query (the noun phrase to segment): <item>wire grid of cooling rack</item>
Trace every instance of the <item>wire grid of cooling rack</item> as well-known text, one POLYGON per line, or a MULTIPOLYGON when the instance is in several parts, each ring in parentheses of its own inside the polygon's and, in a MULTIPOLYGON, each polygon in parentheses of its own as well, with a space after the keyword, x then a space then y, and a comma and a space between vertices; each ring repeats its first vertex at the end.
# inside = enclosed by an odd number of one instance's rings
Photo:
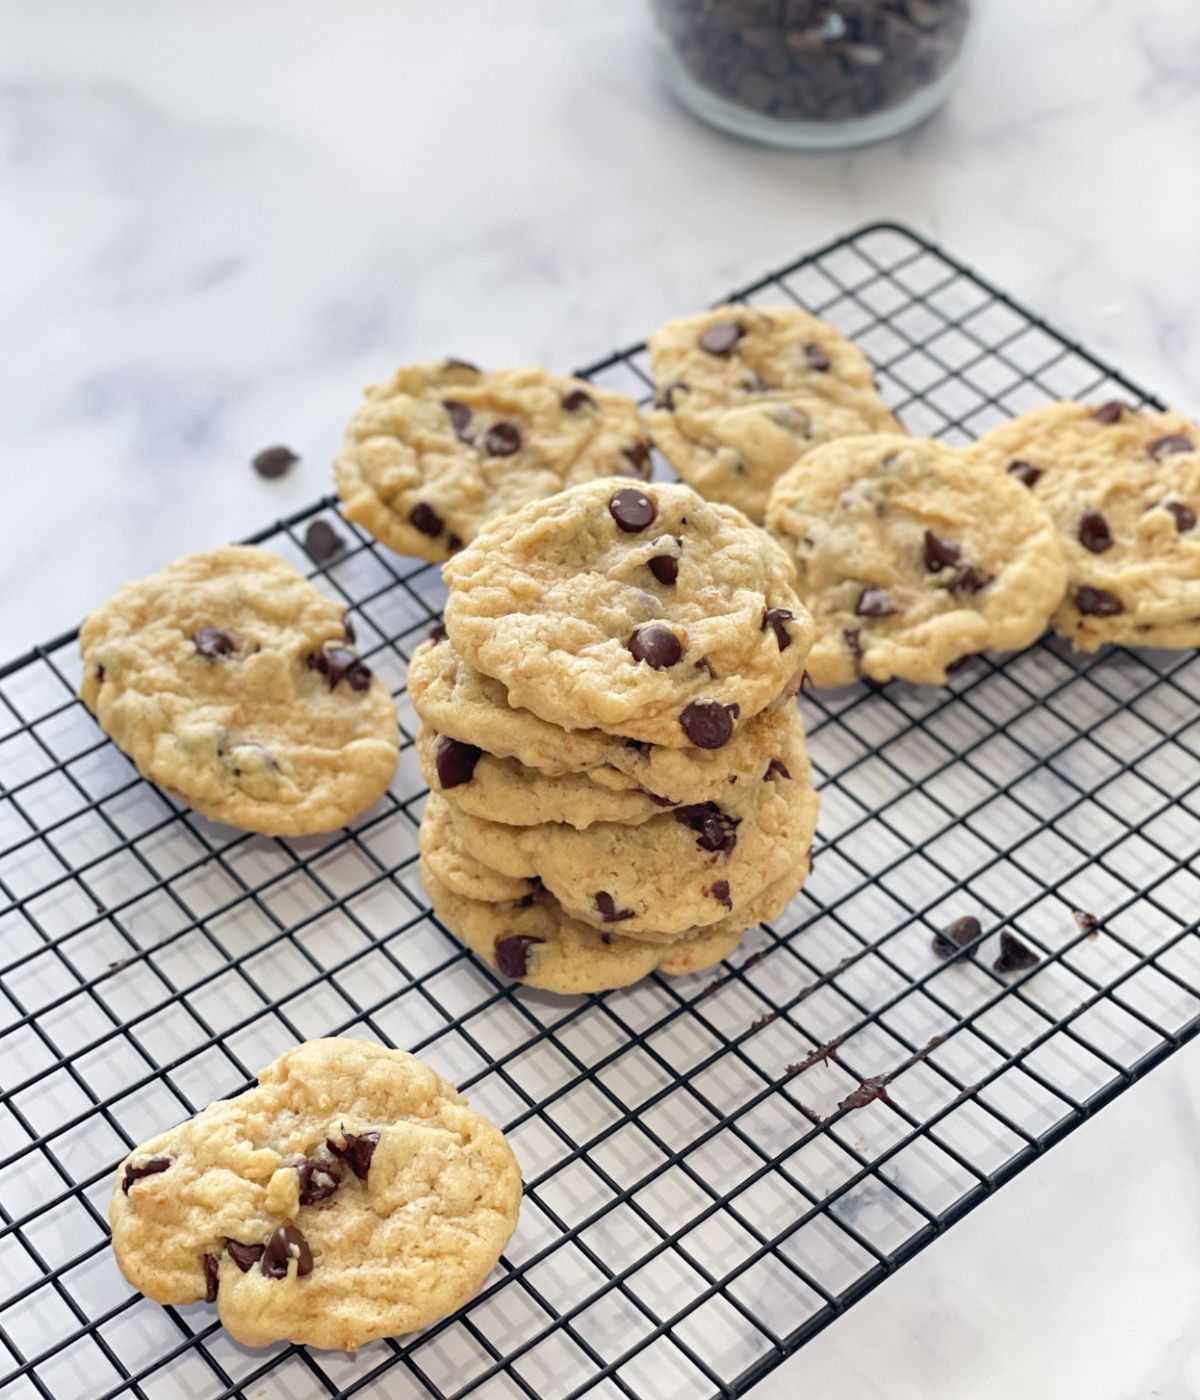
MULTIPOLYGON (((1001 662, 975 658, 944 688, 868 685, 802 699, 823 800, 813 877, 780 921, 754 931, 722 969, 596 997, 558 998, 508 984, 464 951, 430 916, 414 865, 423 787, 410 745, 387 798, 342 834, 271 841, 211 825, 141 781, 73 697, 79 670, 73 637, 63 637, 0 670, 0 1389, 6 1397, 82 1397, 575 1396, 737 1395, 1031 1160, 1193 1035, 1200 1004, 1194 856, 1200 848, 1200 667, 1193 653, 1108 652, 1081 660, 1053 639, 1001 662), (112 1168, 132 1145, 226 1093, 297 1040, 341 1030, 422 1054, 508 1130, 527 1182, 520 1227, 501 1265, 470 1306, 418 1336, 371 1344, 355 1355, 235 1346, 204 1305, 164 1310, 130 1292, 113 1263, 104 1222, 112 1168), (930 934, 960 914, 979 914, 988 933, 979 956, 941 962, 930 934), (1004 978, 990 968, 1000 927, 1013 929, 1043 957, 1034 971, 1004 978)), ((797 300, 851 333, 878 364, 883 391, 911 430, 962 442, 1002 417, 1054 396, 1150 398, 911 231, 873 224, 753 286, 747 301, 797 300)), ((444 596, 438 569, 398 559, 336 518, 349 547, 318 574, 348 603, 361 647, 395 689, 406 739, 416 728, 404 691, 405 659, 426 634, 444 596)), ((327 499, 257 537, 304 568, 303 528, 336 512, 327 499)), ((640 346, 592 367, 596 381, 647 397, 646 359, 640 346)))

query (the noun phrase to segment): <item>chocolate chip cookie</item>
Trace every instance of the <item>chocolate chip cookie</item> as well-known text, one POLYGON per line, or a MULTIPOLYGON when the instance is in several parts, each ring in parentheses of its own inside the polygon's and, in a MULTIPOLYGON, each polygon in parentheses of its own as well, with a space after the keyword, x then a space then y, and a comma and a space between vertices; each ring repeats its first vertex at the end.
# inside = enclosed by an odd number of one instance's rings
POLYGON ((125 588, 86 619, 79 637, 84 666, 79 696, 143 776, 213 820, 269 835, 299 835, 332 830, 372 805, 385 791, 397 767, 399 744, 394 704, 387 685, 373 674, 354 648, 343 605, 332 601, 275 554, 253 547, 227 547, 189 556, 125 588))
MULTIPOLYGON (((730 915, 737 917, 755 896, 806 859, 815 826, 818 802, 812 787, 799 716, 795 714, 781 755, 752 787, 740 784, 704 802, 680 804, 636 826, 599 822, 579 831, 564 824, 517 826, 484 820, 446 802, 446 811, 459 844, 478 863, 512 878, 540 880, 569 916, 606 932, 618 925, 622 934, 656 942, 671 942, 695 928, 711 925, 730 915)), ((431 794, 427 809, 446 801, 431 794)))
POLYGON ((779 481, 767 506, 767 529, 788 548, 797 565, 800 595, 814 616, 818 636, 807 662, 811 682, 818 686, 843 686, 864 675, 880 682, 898 678, 920 683, 944 683, 947 665, 983 649, 1011 651, 1034 642, 1063 598, 1067 573, 1053 523, 1044 507, 1014 478, 982 468, 971 452, 931 441, 892 435, 869 435, 832 442, 808 454, 779 481))
POLYGON ((979 459, 1022 485, 1053 514, 1070 574, 1065 596, 1053 626, 1080 651, 1093 651, 1103 644, 1181 648, 1200 647, 1200 428, 1178 413, 1137 409, 1117 401, 1095 406, 1066 402, 1038 408, 992 430, 972 449, 979 459))
POLYGON ((641 486, 610 480, 581 485, 492 522, 444 570, 450 590, 444 618, 451 642, 469 665, 504 684, 509 704, 566 729, 595 729, 667 747, 721 748, 732 739, 739 726, 777 699, 805 660, 812 627, 792 588, 793 571, 784 553, 734 509, 705 501, 684 485, 658 483, 641 486))
POLYGON ((302 1043, 260 1073, 257 1088, 219 1102, 138 1147, 117 1169, 109 1215, 117 1262, 132 1285, 162 1304, 215 1303, 223 1326, 240 1342, 254 1347, 284 1341, 352 1351, 368 1340, 416 1331, 464 1304, 482 1285, 515 1228, 521 1199, 520 1171, 504 1136, 428 1066, 408 1054, 345 1038, 302 1043))
POLYGON ((670 322, 648 339, 657 392, 646 417, 655 442, 681 477, 708 499, 734 505, 761 524, 769 493, 778 477, 806 452, 824 442, 850 434, 903 431, 878 394, 871 365, 858 348, 828 324, 796 307, 727 306, 670 322))
POLYGON ((486 521, 571 485, 621 473, 641 479, 650 475, 650 446, 636 404, 617 393, 534 366, 486 372, 460 360, 447 359, 435 364, 402 367, 366 392, 366 400, 352 418, 335 465, 335 481, 345 514, 398 553, 443 562, 473 539, 486 521))

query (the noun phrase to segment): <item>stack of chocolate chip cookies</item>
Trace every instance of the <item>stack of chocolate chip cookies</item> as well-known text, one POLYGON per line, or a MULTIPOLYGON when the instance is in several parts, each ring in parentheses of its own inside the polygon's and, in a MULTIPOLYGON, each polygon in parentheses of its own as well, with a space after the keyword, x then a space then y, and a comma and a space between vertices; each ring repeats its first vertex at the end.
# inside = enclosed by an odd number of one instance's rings
POLYGON ((532 986, 566 993, 626 985, 656 969, 681 975, 711 965, 731 952, 748 926, 777 916, 807 877, 817 809, 795 697, 812 638, 812 623, 793 590, 794 573, 784 553, 733 507, 704 500, 683 484, 635 486, 615 478, 585 483, 489 523, 444 569, 450 591, 443 623, 411 659, 408 688, 422 723, 416 745, 430 791, 421 830, 421 876, 438 917, 493 967, 532 986))

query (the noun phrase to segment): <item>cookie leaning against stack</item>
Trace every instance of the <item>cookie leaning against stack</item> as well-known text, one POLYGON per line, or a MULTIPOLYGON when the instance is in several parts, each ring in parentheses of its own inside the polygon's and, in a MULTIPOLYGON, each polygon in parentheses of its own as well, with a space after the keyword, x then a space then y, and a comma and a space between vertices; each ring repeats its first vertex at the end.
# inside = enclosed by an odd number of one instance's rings
POLYGON ((415 653, 410 669, 410 693, 423 725, 416 747, 432 791, 422 825, 422 875, 436 911, 477 953, 509 975, 550 990, 583 991, 623 985, 658 967, 667 972, 690 972, 725 957, 747 926, 778 914, 807 875, 816 808, 799 716, 791 702, 808 650, 812 628, 791 587, 792 571, 781 551, 734 509, 704 501, 685 486, 660 484, 637 488, 611 480, 582 485, 494 522, 444 570, 450 590, 444 630, 415 653))

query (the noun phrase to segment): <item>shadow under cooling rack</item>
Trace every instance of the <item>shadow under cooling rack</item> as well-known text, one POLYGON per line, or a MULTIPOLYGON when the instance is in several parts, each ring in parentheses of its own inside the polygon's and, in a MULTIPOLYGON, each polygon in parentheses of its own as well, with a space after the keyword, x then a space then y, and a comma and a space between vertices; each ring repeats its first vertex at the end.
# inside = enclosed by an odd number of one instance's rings
MULTIPOLYGON (((404 689, 407 659, 439 612, 444 594, 438 569, 399 559, 341 520, 328 499, 255 537, 311 573, 300 539, 311 518, 331 518, 349 547, 317 574, 348 603, 361 647, 396 692, 406 745, 390 795, 346 831, 322 839, 266 840, 212 825, 144 783, 73 697, 80 667, 71 635, 0 668, 0 1396, 100 1400, 110 1397, 564 1396, 685 1397, 738 1394, 1028 1163, 1197 1032, 1200 1008, 1199 883, 1200 671, 1195 654, 1109 651, 1082 660, 1054 639, 1000 662, 976 657, 943 688, 866 685, 801 700, 823 801, 813 878, 775 925, 758 928, 719 971, 567 1000, 509 984, 473 958, 431 916, 416 872, 416 830, 425 793, 410 742, 416 725, 404 689), (204 1305, 163 1310, 129 1291, 110 1256, 105 1219, 112 1169, 132 1145, 250 1081, 253 1071, 298 1040, 339 1031, 419 1052, 508 1130, 527 1182, 519 1233, 482 1293, 459 1313, 417 1336, 372 1344, 356 1355, 236 1346, 204 1305), (988 934, 976 955, 942 963, 930 935, 960 914, 979 915, 988 934), (999 929, 1013 929, 1042 956, 1032 972, 1005 978, 991 969, 999 929)), ((746 288, 749 302, 798 301, 853 335, 877 364, 884 394, 912 432, 960 442, 1050 397, 1150 397, 929 243, 902 228, 875 224, 746 288)), ((641 345, 596 363, 589 376, 645 400, 649 374, 641 345)))

